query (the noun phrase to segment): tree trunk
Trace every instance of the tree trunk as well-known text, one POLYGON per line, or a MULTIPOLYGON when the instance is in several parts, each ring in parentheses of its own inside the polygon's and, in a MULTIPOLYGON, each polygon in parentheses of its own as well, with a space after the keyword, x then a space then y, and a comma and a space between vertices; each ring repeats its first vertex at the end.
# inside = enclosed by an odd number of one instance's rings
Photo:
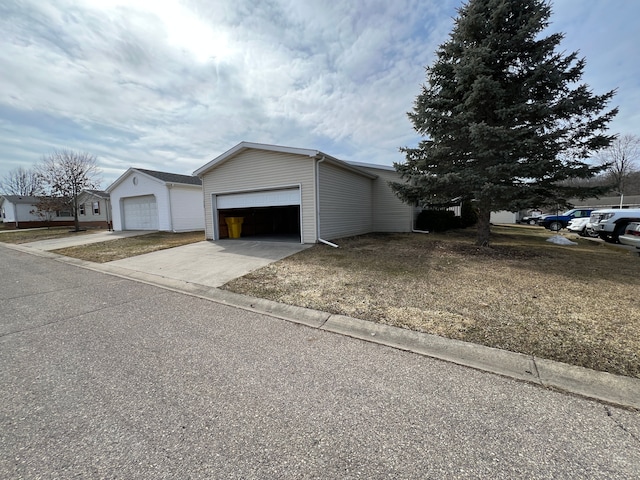
POLYGON ((478 208, 478 218, 477 227, 476 246, 489 246, 490 230, 490 218, 491 210, 489 206, 480 204, 478 208))
POLYGON ((78 211, 78 197, 76 194, 73 199, 72 210, 73 210, 74 218, 74 222, 75 232, 79 232, 80 230, 78 211))

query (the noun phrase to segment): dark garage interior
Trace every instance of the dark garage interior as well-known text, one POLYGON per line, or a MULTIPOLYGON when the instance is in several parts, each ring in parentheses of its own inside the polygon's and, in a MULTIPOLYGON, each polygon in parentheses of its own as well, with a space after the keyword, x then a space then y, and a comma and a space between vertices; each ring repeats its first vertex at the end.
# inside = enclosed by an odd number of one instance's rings
POLYGON ((292 241, 300 242, 300 208, 297 204, 290 206, 259 207, 247 208, 223 209, 218 211, 220 239, 229 238, 228 228, 225 219, 228 217, 242 217, 243 221, 241 229, 241 238, 250 237, 257 239, 267 240, 292 241))

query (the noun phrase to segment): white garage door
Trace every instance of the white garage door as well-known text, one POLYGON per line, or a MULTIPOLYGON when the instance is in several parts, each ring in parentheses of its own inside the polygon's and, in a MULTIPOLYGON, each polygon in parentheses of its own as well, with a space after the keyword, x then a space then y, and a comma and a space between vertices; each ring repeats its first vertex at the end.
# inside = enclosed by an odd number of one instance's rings
POLYGON ((123 198, 124 230, 158 230, 158 214, 155 196, 151 195, 146 196, 123 198))
POLYGON ((287 189, 283 189, 222 195, 218 195, 216 201, 218 209, 245 208, 275 206, 279 206, 300 205, 300 192, 299 188, 291 188, 287 189))

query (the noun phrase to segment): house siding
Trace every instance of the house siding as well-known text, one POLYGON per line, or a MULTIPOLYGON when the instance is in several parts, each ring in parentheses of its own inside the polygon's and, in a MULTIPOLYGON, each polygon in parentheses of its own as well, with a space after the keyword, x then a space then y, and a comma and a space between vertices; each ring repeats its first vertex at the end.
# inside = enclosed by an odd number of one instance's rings
POLYGON ((6 228, 36 228, 48 226, 70 226, 74 224, 74 217, 60 217, 54 216, 49 220, 42 220, 39 216, 31 212, 36 210, 36 204, 18 203, 14 203, 5 199, 2 203, 2 210, 3 216, 2 220, 6 228))
POLYGON ((397 172, 378 168, 360 166, 358 167, 378 176, 373 182, 373 231, 380 232, 411 232, 413 225, 415 208, 401 201, 395 194, 387 182, 401 182, 402 180, 397 172))
POLYGON ((108 199, 89 194, 81 194, 78 199, 78 218, 81 225, 85 226, 107 228, 112 219, 111 206, 110 202, 108 199), (99 202, 99 214, 93 214, 93 202, 99 202), (84 215, 80 213, 80 205, 84 204, 85 211, 84 215))
POLYGON ((320 237, 326 240, 367 233, 373 231, 373 211, 372 206, 373 184, 374 180, 343 168, 338 167, 329 163, 324 162, 319 164, 320 206, 320 237))
POLYGON ((239 153, 204 173, 202 177, 204 202, 206 239, 213 239, 214 234, 213 221, 212 194, 221 194, 243 192, 254 190, 279 189, 285 187, 300 186, 301 192, 301 212, 302 216, 301 235, 303 243, 316 243, 315 206, 315 185, 314 176, 315 160, 306 156, 294 154, 251 149, 239 153))
POLYGON ((169 191, 171 202, 171 210, 173 231, 178 232, 204 230, 204 209, 202 197, 202 187, 191 187, 174 185, 169 191))

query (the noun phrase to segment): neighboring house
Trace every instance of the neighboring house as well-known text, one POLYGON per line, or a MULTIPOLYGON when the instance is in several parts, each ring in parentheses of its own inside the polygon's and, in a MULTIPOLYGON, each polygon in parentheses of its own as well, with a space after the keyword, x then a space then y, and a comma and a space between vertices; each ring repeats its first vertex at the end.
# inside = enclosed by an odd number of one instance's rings
POLYGON ((226 217, 243 217, 242 235, 287 236, 303 243, 315 243, 343 237, 374 232, 410 232, 413 227, 415 209, 399 200, 388 185, 388 181, 401 181, 393 167, 346 162, 316 150, 242 142, 193 172, 202 179, 206 238, 215 240, 228 237, 226 217))
POLYGON ((36 213, 39 198, 32 196, 4 195, 0 197, 0 213, 2 220, 6 227, 15 229, 34 228, 50 226, 70 226, 74 225, 74 220, 71 211, 63 210, 52 212, 44 218, 36 213))
POLYGON ((111 229, 112 225, 112 216, 110 200, 110 196, 108 192, 97 190, 83 190, 78 197, 78 217, 81 228, 91 227, 106 228, 111 229))
POLYGON ((154 230, 178 232, 183 231, 195 231, 204 229, 204 212, 202 200, 202 186, 199 177, 135 168, 130 168, 105 190, 110 196, 113 227, 115 231, 128 230, 154 230))

